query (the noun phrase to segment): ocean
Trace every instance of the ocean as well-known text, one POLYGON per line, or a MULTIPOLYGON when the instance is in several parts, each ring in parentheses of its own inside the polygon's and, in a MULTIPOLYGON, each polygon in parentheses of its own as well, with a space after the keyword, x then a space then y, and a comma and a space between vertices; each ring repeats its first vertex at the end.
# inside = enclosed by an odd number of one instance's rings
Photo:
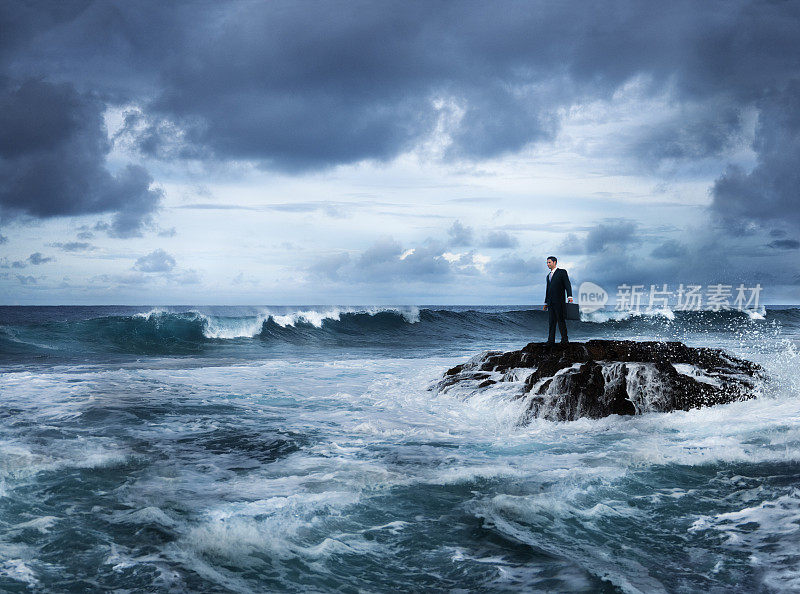
POLYGON ((526 403, 495 392, 466 398, 429 391, 445 370, 485 350, 512 350, 547 337, 547 313, 529 306, 465 307, 238 307, 0 307, 0 592, 780 592, 800 589, 800 307, 768 306, 758 312, 720 311, 594 312, 568 324, 571 339, 679 340, 691 346, 718 347, 763 366, 769 378, 757 399, 698 410, 565 422, 521 421, 526 403))

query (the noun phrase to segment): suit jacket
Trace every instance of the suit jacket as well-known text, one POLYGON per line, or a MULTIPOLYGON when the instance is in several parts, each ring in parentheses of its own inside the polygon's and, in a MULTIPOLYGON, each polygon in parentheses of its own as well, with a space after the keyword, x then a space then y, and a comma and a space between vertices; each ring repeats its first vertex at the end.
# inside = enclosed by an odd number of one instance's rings
POLYGON ((566 303, 565 292, 568 297, 572 297, 572 290, 570 281, 566 269, 556 268, 551 281, 548 272, 547 281, 545 303, 549 305, 553 304, 566 303))

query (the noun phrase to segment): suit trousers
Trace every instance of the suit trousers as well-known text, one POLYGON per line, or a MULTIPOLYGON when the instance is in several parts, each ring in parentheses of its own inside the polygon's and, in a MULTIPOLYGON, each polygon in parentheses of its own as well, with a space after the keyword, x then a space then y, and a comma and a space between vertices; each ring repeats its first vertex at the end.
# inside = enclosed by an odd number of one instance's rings
POLYGON ((566 323, 566 304, 563 302, 548 305, 549 317, 549 328, 548 343, 555 343, 556 324, 558 326, 562 342, 568 342, 566 323))

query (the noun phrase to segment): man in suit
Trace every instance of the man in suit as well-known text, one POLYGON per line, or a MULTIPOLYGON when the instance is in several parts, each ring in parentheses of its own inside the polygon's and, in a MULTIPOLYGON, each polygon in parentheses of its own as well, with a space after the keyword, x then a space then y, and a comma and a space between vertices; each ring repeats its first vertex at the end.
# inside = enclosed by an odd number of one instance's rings
POLYGON ((548 256, 547 261, 547 266, 550 270, 547 279, 546 293, 544 310, 549 310, 549 332, 547 346, 555 345, 555 336, 556 324, 558 324, 561 337, 561 344, 568 344, 566 321, 566 310, 565 291, 570 304, 573 300, 571 285, 566 269, 558 268, 556 256, 548 256))

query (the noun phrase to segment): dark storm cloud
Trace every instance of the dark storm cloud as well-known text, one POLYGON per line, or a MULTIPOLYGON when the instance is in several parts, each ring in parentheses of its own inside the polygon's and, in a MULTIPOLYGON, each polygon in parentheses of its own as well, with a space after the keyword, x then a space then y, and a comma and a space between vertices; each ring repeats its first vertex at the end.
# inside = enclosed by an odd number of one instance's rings
POLYGON ((670 284, 669 290, 677 289, 679 283, 693 283, 705 285, 712 283, 756 282, 755 276, 746 271, 763 269, 763 261, 752 257, 757 244, 751 241, 745 245, 740 238, 735 241, 741 254, 732 249, 731 240, 724 231, 708 229, 704 234, 688 230, 680 240, 665 235, 665 231, 672 235, 675 230, 660 228, 644 228, 635 221, 624 219, 608 219, 597 222, 585 232, 569 234, 555 254, 563 253, 565 257, 558 261, 568 267, 574 290, 584 281, 594 282, 613 294, 620 284, 642 285, 649 291, 651 285, 670 284), (574 255, 581 256, 571 269, 566 262, 574 255))
POLYGON ((6 217, 27 215, 38 218, 104 213, 113 213, 112 222, 106 227, 110 235, 121 237, 137 235, 156 209, 161 198, 160 191, 150 189, 152 179, 142 167, 130 165, 113 175, 105 166, 105 158, 110 149, 102 116, 104 105, 100 100, 78 93, 70 83, 55 84, 37 80, 28 80, 20 85, 7 86, 0 90, 0 213, 6 217))
POLYGON ((748 172, 738 167, 730 167, 716 182, 713 188, 713 209, 723 221, 734 226, 758 225, 768 227, 777 223, 788 223, 796 227, 800 226, 800 150, 800 78, 795 78, 759 101, 759 116, 756 132, 755 146, 759 160, 753 170, 748 172))
POLYGON ((528 144, 552 139, 565 108, 598 99, 611 99, 624 84, 637 80, 643 97, 668 95, 673 104, 688 106, 673 118, 644 129, 620 150, 628 158, 655 168, 660 162, 722 156, 742 139, 743 113, 758 111, 755 170, 728 169, 715 183, 713 211, 734 227, 781 221, 797 227, 798 158, 800 3, 747 1, 505 2, 500 6, 481 2, 325 3, 263 2, 103 2, 3 3, 0 14, 4 104, 21 106, 20 93, 33 96, 31 116, 19 111, 13 128, 20 150, 4 159, 0 202, 5 208, 37 216, 100 212, 118 213, 107 231, 120 236, 137 232, 159 202, 145 170, 135 168, 113 175, 103 168, 106 145, 98 123, 103 105, 132 106, 117 140, 150 157, 243 160, 291 171, 321 168, 368 159, 387 160, 420 143, 443 121, 451 140, 446 157, 480 159, 515 151, 528 144), (58 164, 52 181, 35 173, 58 164), (66 188, 67 200, 53 193, 53 187, 66 188))
MULTIPOLYGON (((790 244, 780 244, 768 249, 757 235, 746 237, 732 236, 726 227, 705 225, 678 231, 666 226, 648 227, 626 219, 607 219, 598 222, 587 230, 568 235, 563 245, 556 251, 556 255, 565 254, 559 260, 559 264, 568 267, 575 291, 583 281, 591 281, 605 288, 612 297, 621 284, 642 285, 646 294, 654 284, 659 290, 665 283, 672 292, 682 283, 702 285, 704 292, 710 284, 719 283, 737 286, 741 283, 750 288, 761 282, 765 298, 773 298, 778 285, 784 284, 793 277, 797 268, 795 251, 790 244), (567 250, 567 246, 576 246, 574 250, 567 250)), ((513 270, 508 270, 509 278, 513 278, 513 270)), ((538 260, 533 258, 534 269, 538 260)))
POLYGON ((639 136, 634 139, 627 152, 632 160, 639 166, 655 168, 665 162, 676 162, 723 156, 743 141, 744 112, 740 103, 728 97, 710 99, 695 105, 686 106, 673 116, 665 120, 654 123, 639 132, 639 136))
POLYGON ((0 64, 5 65, 17 50, 25 49, 34 37, 53 28, 72 21, 91 4, 91 0, 53 2, 46 0, 32 0, 25 2, 6 2, 0 3, 0 29, 3 33, 0 37, 0 64))
POLYGON ((478 2, 334 3, 173 3, 105 1, 63 9, 47 4, 19 10, 39 17, 24 37, 10 42, 9 70, 78 80, 102 91, 111 101, 136 103, 142 111, 130 113, 123 129, 144 154, 163 157, 215 155, 223 159, 250 159, 289 169, 319 167, 368 159, 389 159, 430 133, 443 112, 459 112, 460 122, 452 131, 451 156, 483 158, 514 151, 531 142, 552 138, 558 127, 559 109, 582 101, 608 97, 624 83, 641 74, 649 83, 649 93, 672 88, 678 97, 698 101, 700 106, 673 130, 643 131, 642 145, 649 158, 692 158, 705 153, 717 153, 738 130, 740 110, 797 75, 798 4, 794 3, 738 2, 504 2, 502 8, 478 2))
POLYGON ((729 235, 727 228, 706 226, 686 230, 679 239, 660 236, 657 231, 639 232, 641 237, 647 237, 646 245, 656 245, 652 251, 639 249, 638 246, 612 245, 602 252, 587 255, 575 262, 569 271, 574 287, 587 280, 597 283, 612 294, 620 284, 643 285, 646 294, 652 284, 660 289, 663 284, 668 284, 668 290, 675 291, 681 283, 702 285, 704 293, 711 284, 721 283, 732 286, 734 291, 739 284, 752 288, 759 282, 763 289, 762 300, 775 300, 781 290, 780 286, 791 282, 797 271, 797 252, 793 249, 766 249, 759 236, 739 237, 729 235))
POLYGON ((774 240, 767 245, 772 248, 778 249, 789 250, 795 250, 800 249, 800 241, 792 239, 783 239, 779 240, 774 240))

